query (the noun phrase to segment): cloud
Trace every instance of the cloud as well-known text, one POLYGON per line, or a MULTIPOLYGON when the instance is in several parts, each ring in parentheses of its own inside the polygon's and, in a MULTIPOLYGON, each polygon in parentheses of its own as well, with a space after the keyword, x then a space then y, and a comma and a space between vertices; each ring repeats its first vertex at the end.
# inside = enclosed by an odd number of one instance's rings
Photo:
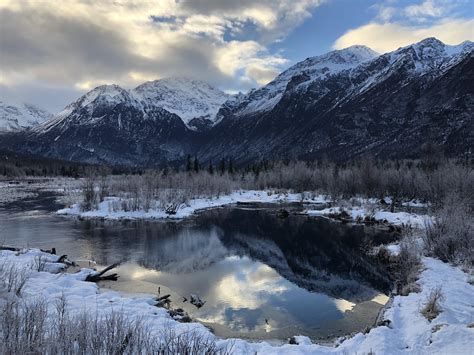
POLYGON ((445 0, 426 0, 413 4, 407 5, 407 2, 387 1, 370 7, 377 12, 373 19, 368 23, 357 28, 350 29, 336 40, 333 45, 333 49, 339 49, 358 44, 366 45, 377 51, 382 53, 394 50, 400 47, 405 46, 429 37, 435 37, 448 44, 458 44, 466 40, 474 40, 474 20, 472 16, 466 17, 466 6, 469 7, 468 2, 461 0, 456 2, 445 0))
POLYGON ((349 31, 342 36, 334 43, 333 48, 338 49, 345 48, 352 45, 358 44, 365 45, 380 53, 385 53, 421 40, 430 37, 435 37, 447 44, 458 44, 466 40, 474 40, 474 34, 472 29, 474 28, 474 20, 470 19, 448 19, 431 26, 424 27, 405 25, 397 23, 371 23, 349 31))
POLYGON ((437 3, 432 0, 427 0, 422 3, 418 5, 410 5, 405 8, 405 12, 408 16, 413 17, 419 16, 440 17, 446 12, 446 8, 441 3, 437 3))
POLYGON ((19 77, 31 81, 33 88, 39 82, 49 85, 66 86, 82 92, 102 83, 117 83, 126 87, 132 87, 144 81, 179 75, 202 79, 228 90, 244 90, 267 81, 288 62, 280 54, 269 52, 268 45, 283 38, 312 14, 311 10, 319 5, 323 0, 199 0, 162 0, 158 1, 144 0, 129 1, 123 0, 63 0, 57 3, 45 0, 1 0, 0 5, 0 75, 3 85, 16 86, 19 77), (251 38, 246 32, 250 27, 254 32, 251 38))

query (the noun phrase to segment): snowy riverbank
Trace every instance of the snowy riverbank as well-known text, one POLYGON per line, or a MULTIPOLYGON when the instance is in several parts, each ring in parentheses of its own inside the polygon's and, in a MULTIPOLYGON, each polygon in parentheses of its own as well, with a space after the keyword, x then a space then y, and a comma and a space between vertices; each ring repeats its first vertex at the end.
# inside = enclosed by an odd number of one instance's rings
MULTIPOLYGON (((328 204, 334 204, 328 196, 314 194, 307 192, 299 193, 250 190, 239 190, 227 195, 211 198, 196 198, 180 205, 173 214, 166 213, 165 209, 158 207, 160 201, 154 201, 150 205, 157 206, 146 211, 142 210, 132 211, 120 209, 124 198, 114 197, 107 197, 97 205, 97 208, 89 211, 82 211, 79 203, 75 203, 71 207, 58 210, 56 214, 72 216, 88 219, 98 218, 102 219, 117 220, 125 219, 129 220, 138 219, 181 219, 189 217, 198 212, 203 210, 241 203, 265 203, 284 204, 297 202, 306 204, 307 209, 300 213, 312 216, 322 216, 329 217, 346 211, 349 219, 354 222, 360 221, 369 216, 377 221, 395 225, 411 225, 412 227, 423 228, 426 220, 430 218, 429 216, 401 211, 393 212, 387 211, 387 206, 383 206, 374 199, 354 198, 344 202, 347 207, 330 207, 318 210, 315 205, 328 204)), ((426 207, 426 204, 408 202, 403 204, 404 207, 413 208, 426 207)))
POLYGON ((108 197, 103 201, 99 203, 97 209, 89 211, 81 211, 80 204, 77 203, 70 207, 57 211, 58 214, 76 216, 83 218, 99 218, 115 220, 120 219, 180 219, 188 217, 201 210, 240 203, 282 203, 301 202, 311 204, 324 203, 330 201, 322 195, 314 196, 308 193, 277 193, 269 191, 247 191, 241 190, 230 194, 212 198, 200 198, 192 199, 187 203, 182 205, 177 209, 175 214, 167 214, 163 208, 152 208, 147 211, 124 211, 115 207, 120 207, 122 199, 117 197, 108 197))
MULTIPOLYGON (((411 293, 407 296, 395 296, 391 307, 386 310, 384 319, 389 321, 387 325, 374 328, 366 334, 360 333, 349 339, 340 340, 338 346, 325 346, 313 344, 306 337, 297 337, 300 345, 284 345, 276 346, 264 341, 253 343, 238 339, 215 339, 219 345, 232 344, 233 352, 239 354, 257 353, 266 354, 295 354, 310 353, 331 354, 354 353, 435 353, 468 354, 474 345, 473 311, 474 303, 474 286, 469 283, 469 276, 459 269, 432 258, 422 258, 424 269, 421 273, 418 283, 421 287, 421 293, 411 293), (440 303, 442 312, 431 323, 422 316, 420 311, 426 302, 431 291, 438 287, 442 287, 443 297, 440 303)), ((58 257, 35 250, 26 250, 22 252, 0 251, 0 264, 7 264, 26 269, 29 275, 22 292, 22 297, 26 300, 44 298, 49 308, 54 309, 57 299, 64 295, 71 313, 88 312, 100 312, 104 314, 114 311, 123 313, 128 317, 141 319, 152 334, 160 335, 165 327, 172 327, 176 333, 196 332, 204 336, 215 338, 208 329, 198 323, 180 323, 173 320, 165 309, 154 307, 153 295, 128 295, 113 291, 102 292, 96 284, 83 281, 91 269, 83 269, 77 273, 59 273, 62 264, 55 263, 58 257), (44 272, 35 271, 31 266, 38 262, 39 256, 47 261, 44 272)), ((0 299, 15 296, 0 292, 0 299)))

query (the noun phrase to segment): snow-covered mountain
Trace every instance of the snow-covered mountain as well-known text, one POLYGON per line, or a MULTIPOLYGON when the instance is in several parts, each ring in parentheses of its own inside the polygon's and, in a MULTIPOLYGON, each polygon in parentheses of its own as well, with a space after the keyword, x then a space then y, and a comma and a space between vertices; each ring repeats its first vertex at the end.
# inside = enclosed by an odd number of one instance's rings
MULTIPOLYGON (((51 120, 43 125, 36 128, 37 132, 45 131, 75 122, 90 125, 104 118, 108 111, 125 106, 141 112, 140 117, 144 119, 156 118, 156 111, 163 110, 180 118, 188 129, 195 130, 212 127, 216 121, 216 114, 221 106, 230 96, 206 83, 201 81, 185 78, 169 78, 144 83, 131 90, 124 89, 117 85, 103 85, 93 89, 68 106, 51 120)), ((120 127, 122 123, 119 117, 117 123, 120 127)))
MULTIPOLYGON (((429 140, 450 155, 468 154, 474 143, 474 99, 473 87, 474 75, 473 42, 467 41, 455 46, 446 45, 435 38, 428 38, 419 42, 382 55, 369 58, 374 52, 357 46, 357 54, 363 49, 364 56, 354 56, 354 60, 348 61, 344 55, 335 70, 331 70, 326 60, 320 62, 320 57, 311 58, 290 68, 266 86, 224 105, 218 114, 220 121, 207 143, 201 146, 201 160, 214 159, 225 154, 241 161, 252 161, 267 158, 298 157, 312 159, 324 156, 340 159, 347 159, 370 152, 376 155, 397 157, 406 156, 419 156, 421 148, 429 140), (310 62, 318 62, 324 68, 316 70, 316 75, 308 69, 310 62)), ((331 58, 335 54, 348 52, 344 50, 327 54, 331 58)))
POLYGON ((36 126, 41 123, 51 118, 52 114, 34 105, 26 103, 9 103, 0 100, 0 131, 5 132, 15 132, 36 126))
POLYGON ((239 116, 250 115, 260 112, 272 110, 280 100, 287 89, 298 90, 303 90, 316 80, 323 80, 344 70, 353 68, 378 56, 378 53, 365 46, 356 45, 340 50, 335 50, 323 55, 308 58, 284 71, 268 84, 261 88, 251 90, 248 94, 235 97, 226 103, 226 108, 232 110, 234 114, 239 116))
POLYGON ((131 91, 132 95, 145 105, 153 106, 157 106, 177 115, 181 118, 188 128, 193 129, 199 128, 199 121, 207 121, 210 127, 216 122, 216 115, 222 104, 231 97, 227 94, 205 82, 186 78, 168 78, 147 82, 140 85, 131 91))
POLYGON ((59 158, 97 163, 151 166, 183 162, 187 154, 197 155, 200 161, 217 161, 224 157, 232 157, 236 163, 248 163, 265 159, 299 158, 310 159, 325 157, 342 160, 369 153, 384 157, 418 157, 426 143, 438 145, 446 155, 458 156, 469 155, 474 144, 474 70, 473 43, 468 41, 456 46, 449 46, 432 37, 422 41, 379 56, 367 47, 355 46, 307 59, 289 68, 264 87, 237 96, 231 97, 204 83, 188 79, 166 79, 145 83, 132 90, 125 90, 115 85, 99 86, 68 106, 51 120, 31 130, 29 135, 9 144, 25 151, 59 158))

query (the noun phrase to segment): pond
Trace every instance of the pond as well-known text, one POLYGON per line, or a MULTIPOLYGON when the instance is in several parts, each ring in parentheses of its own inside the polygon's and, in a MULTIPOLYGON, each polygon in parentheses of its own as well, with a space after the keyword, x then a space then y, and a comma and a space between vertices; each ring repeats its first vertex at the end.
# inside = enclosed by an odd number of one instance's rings
MULTIPOLYGON (((0 206, 0 241, 7 244, 45 248, 56 247, 59 254, 68 254, 72 260, 94 260, 99 266, 122 262, 117 271, 120 277, 118 282, 102 282, 103 292, 110 288, 131 293, 171 294, 172 306, 184 308, 192 318, 210 326, 217 336, 253 339, 270 339, 283 341, 292 335, 306 335, 315 340, 327 339, 365 329, 373 324, 391 286, 389 275, 385 269, 364 252, 369 246, 393 241, 395 237, 386 231, 374 228, 346 225, 325 219, 293 214, 283 219, 277 217, 277 206, 233 206, 206 211, 193 218, 179 222, 136 222, 84 221, 56 216, 50 212, 59 208, 52 193, 41 192, 36 196, 0 206), (190 294, 197 295, 206 302, 200 309, 189 303, 190 294)), ((298 212, 302 207, 288 206, 292 212, 298 212)))

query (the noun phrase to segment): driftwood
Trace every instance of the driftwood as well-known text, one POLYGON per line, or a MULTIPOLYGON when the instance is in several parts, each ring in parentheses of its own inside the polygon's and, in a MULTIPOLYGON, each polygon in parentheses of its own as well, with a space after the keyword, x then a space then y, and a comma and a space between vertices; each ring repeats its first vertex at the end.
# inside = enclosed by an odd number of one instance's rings
POLYGON ((170 298, 170 294, 168 294, 157 298, 156 301, 158 302, 154 305, 158 307, 162 307, 169 306, 169 305, 171 302, 170 298))
POLYGON ((49 254, 56 255, 56 248, 52 248, 52 249, 49 250, 48 248, 48 250, 40 249, 41 251, 49 254))
POLYGON ((19 248, 6 246, 0 246, 0 250, 15 251, 20 251, 23 249, 19 248))
POLYGON ((100 272, 92 274, 90 274, 86 277, 85 281, 92 282, 96 282, 108 280, 113 281, 117 281, 119 277, 117 273, 109 274, 111 275, 105 275, 104 277, 104 274, 113 269, 119 266, 119 263, 116 263, 109 266, 100 272))
POLYGON ((65 255, 61 255, 56 262, 58 263, 62 263, 69 267, 70 266, 77 266, 75 262, 69 260, 67 255, 63 254, 65 255))

